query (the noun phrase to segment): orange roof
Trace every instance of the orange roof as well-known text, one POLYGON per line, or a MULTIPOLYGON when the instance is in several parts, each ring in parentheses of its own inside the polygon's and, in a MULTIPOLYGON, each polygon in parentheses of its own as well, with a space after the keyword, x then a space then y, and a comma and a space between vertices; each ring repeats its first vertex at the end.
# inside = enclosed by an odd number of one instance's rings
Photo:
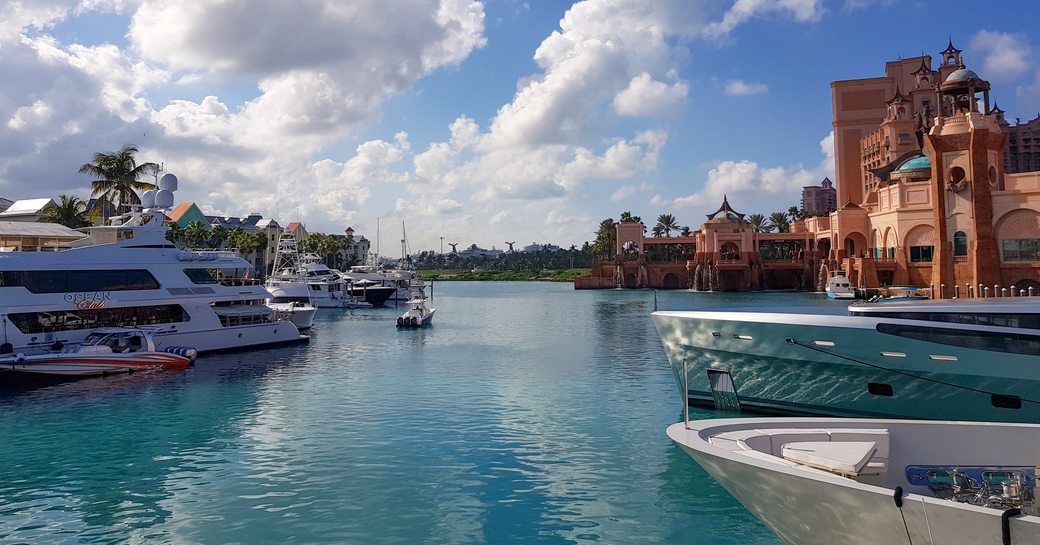
POLYGON ((185 202, 176 205, 171 211, 168 215, 170 220, 176 222, 180 220, 181 218, 194 204, 193 202, 185 202))
POLYGON ((286 229, 291 232, 295 232, 298 228, 302 226, 303 225, 299 222, 291 222, 287 225, 286 229))

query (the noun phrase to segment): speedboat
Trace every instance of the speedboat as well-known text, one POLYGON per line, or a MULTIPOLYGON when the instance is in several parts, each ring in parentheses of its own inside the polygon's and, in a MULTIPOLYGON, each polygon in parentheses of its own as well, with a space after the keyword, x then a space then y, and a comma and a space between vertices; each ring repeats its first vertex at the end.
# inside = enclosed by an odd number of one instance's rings
POLYGON ((426 306, 426 300, 424 289, 424 284, 420 281, 413 281, 412 296, 406 303, 408 307, 405 313, 398 317, 396 323, 398 328, 411 328, 422 327, 430 324, 437 309, 426 306))
POLYGON ((827 281, 825 289, 828 299, 854 299, 856 296, 856 290, 851 284, 844 270, 838 270, 832 272, 827 281))
POLYGON ((839 416, 947 419, 989 421, 1040 422, 1040 308, 1040 298, 1014 297, 851 304, 846 310, 827 307, 787 311, 658 311, 651 315, 684 398, 691 403, 722 407, 839 416))
POLYGON ((155 340, 157 331, 143 328, 103 328, 91 331, 79 344, 63 348, 60 352, 28 355, 20 353, 0 357, 0 373, 73 377, 97 376, 124 373, 147 369, 179 369, 188 367, 196 358, 197 352, 194 348, 170 346, 162 350, 158 349, 155 340))
POLYGON ((135 205, 130 213, 112 218, 111 225, 88 228, 88 240, 51 252, 0 252, 0 354, 48 352, 55 345, 71 345, 81 342, 91 330, 106 327, 159 326, 169 331, 156 338, 159 347, 183 345, 194 346, 200 353, 307 341, 293 324, 264 305, 270 294, 256 278, 253 267, 232 250, 181 250, 166 238, 165 214, 172 205, 177 180, 171 173, 159 179, 160 191, 142 194, 143 205, 135 205))
POLYGON ((309 330, 313 324, 313 319, 318 307, 299 301, 277 303, 269 302, 266 306, 281 313, 287 314, 291 322, 301 331, 309 330))
POLYGON ((787 545, 869 545, 899 543, 959 545, 1040 543, 1040 522, 1036 501, 1036 482, 1040 436, 1039 425, 868 419, 732 418, 682 422, 669 426, 666 434, 787 545))

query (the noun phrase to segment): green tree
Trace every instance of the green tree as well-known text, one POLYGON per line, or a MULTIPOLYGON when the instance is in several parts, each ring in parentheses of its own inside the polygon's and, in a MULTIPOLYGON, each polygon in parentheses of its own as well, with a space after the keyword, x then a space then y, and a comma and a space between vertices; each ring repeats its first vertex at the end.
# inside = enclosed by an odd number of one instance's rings
POLYGON ((748 223, 752 226, 753 232, 758 233, 766 233, 772 231, 773 227, 762 213, 756 213, 748 216, 747 219, 748 223))
POLYGON ((209 229, 206 224, 197 220, 189 223, 184 230, 183 236, 188 247, 197 249, 203 247, 209 239, 209 229))
POLYGON ((657 225, 665 237, 670 237, 673 231, 679 231, 680 227, 675 217, 671 214, 661 214, 657 219, 657 225))
POLYGON ((775 212, 770 215, 769 220, 777 230, 777 231, 782 233, 789 232, 790 225, 787 212, 775 212))
POLYGON ((179 223, 171 221, 167 223, 168 230, 165 237, 166 239, 175 244, 179 243, 183 243, 184 237, 184 228, 179 223))
POLYGON ((140 181, 143 176, 151 176, 158 172, 159 165, 149 162, 138 164, 135 157, 138 147, 128 144, 115 153, 95 153, 92 162, 83 164, 78 171, 90 175, 96 179, 92 181, 92 196, 99 199, 102 209, 114 209, 117 214, 125 213, 131 204, 140 204, 140 198, 135 191, 154 189, 154 184, 140 181))
POLYGON ((68 195, 61 195, 59 203, 49 202, 42 210, 42 215, 38 221, 40 222, 57 223, 73 229, 89 226, 90 224, 87 218, 86 203, 77 197, 68 195))
POLYGON ((600 258, 608 259, 615 254, 617 232, 613 218, 607 218, 602 220, 597 231, 595 240, 592 245, 592 251, 594 256, 600 258))
POLYGON ((229 232, 224 226, 219 224, 212 227, 209 232, 208 242, 210 247, 215 248, 220 248, 224 246, 228 240, 229 232))
POLYGON ((640 216, 633 216, 630 211, 626 211, 621 213, 620 220, 621 223, 641 223, 642 221, 640 216))

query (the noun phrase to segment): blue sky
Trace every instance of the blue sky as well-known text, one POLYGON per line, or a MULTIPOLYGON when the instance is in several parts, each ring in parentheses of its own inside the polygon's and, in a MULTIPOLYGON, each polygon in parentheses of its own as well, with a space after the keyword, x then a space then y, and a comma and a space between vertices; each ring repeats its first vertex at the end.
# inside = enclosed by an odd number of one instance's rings
POLYGON ((942 51, 951 37, 970 67, 994 85, 992 95, 1011 119, 1032 120, 1040 110, 1038 7, 1032 2, 901 2, 878 0, 588 0, 583 2, 496 0, 357 0, 350 3, 304 0, 288 6, 276 0, 82 0, 25 0, 0 7, 0 196, 12 199, 89 193, 88 180, 75 170, 94 153, 136 143, 144 160, 163 162, 182 180, 178 200, 194 200, 207 212, 240 216, 256 211, 285 223, 302 219, 312 231, 340 232, 349 225, 373 238, 377 219, 385 226, 407 222, 412 249, 438 249, 440 239, 502 248, 504 240, 568 245, 590 240, 599 221, 629 210, 649 221, 666 212, 695 229, 726 193, 738 211, 770 213, 799 203, 799 188, 832 176, 830 81, 882 76, 885 61, 942 51))

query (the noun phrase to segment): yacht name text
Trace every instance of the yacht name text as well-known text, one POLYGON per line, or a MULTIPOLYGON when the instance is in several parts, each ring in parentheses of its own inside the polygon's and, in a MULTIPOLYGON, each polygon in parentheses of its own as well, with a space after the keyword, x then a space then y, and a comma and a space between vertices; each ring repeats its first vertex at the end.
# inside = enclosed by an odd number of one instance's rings
POLYGON ((103 308, 112 297, 111 292, 106 291, 102 292, 85 292, 65 293, 64 298, 65 302, 74 303, 78 309, 92 309, 103 308))

